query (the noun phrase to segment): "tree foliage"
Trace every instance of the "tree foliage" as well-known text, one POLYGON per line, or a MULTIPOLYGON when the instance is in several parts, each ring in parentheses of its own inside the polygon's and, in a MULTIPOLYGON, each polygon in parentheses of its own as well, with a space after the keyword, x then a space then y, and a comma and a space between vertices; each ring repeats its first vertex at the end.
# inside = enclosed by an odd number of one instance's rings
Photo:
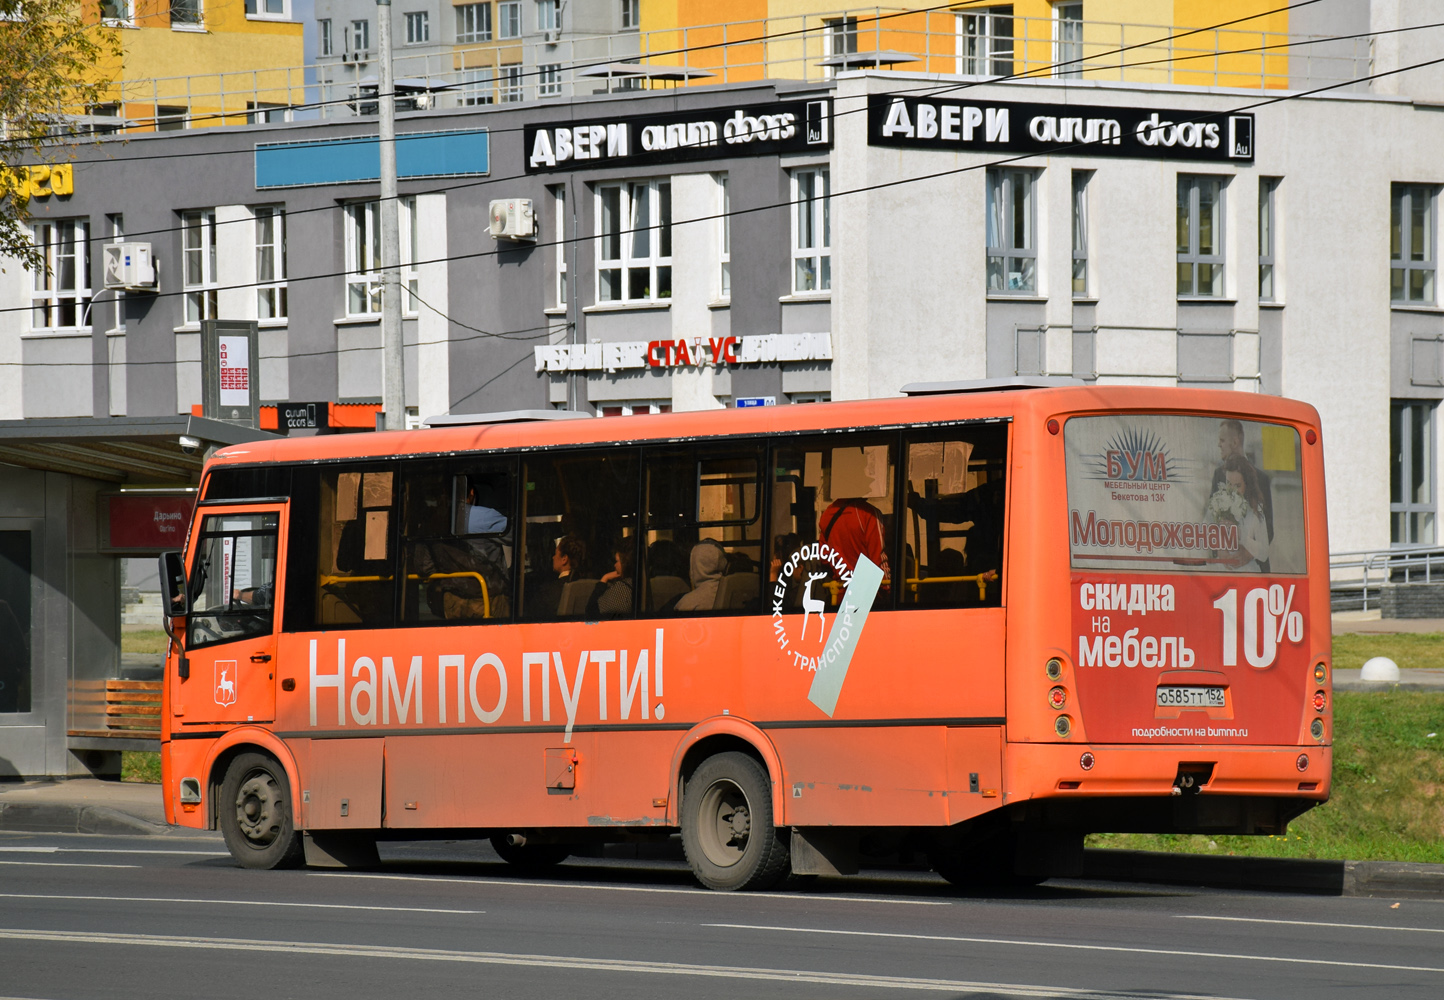
POLYGON ((26 224, 29 218, 25 164, 50 163, 69 157, 84 135, 66 119, 101 101, 110 83, 97 70, 119 53, 114 33, 99 26, 92 6, 89 19, 79 0, 0 0, 0 250, 31 268, 44 266, 39 252, 31 246, 26 224))

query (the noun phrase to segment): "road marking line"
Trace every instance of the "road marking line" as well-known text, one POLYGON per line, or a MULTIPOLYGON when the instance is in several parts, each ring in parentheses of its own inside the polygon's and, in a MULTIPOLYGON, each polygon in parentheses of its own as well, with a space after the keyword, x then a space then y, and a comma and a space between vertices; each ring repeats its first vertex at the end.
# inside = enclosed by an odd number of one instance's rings
POLYGON ((717 923, 701 924, 705 927, 774 932, 779 932, 964 943, 1167 956, 1174 957, 1207 958, 1384 970, 1444 973, 1444 967, 1432 967, 1260 955, 1053 942, 1046 941, 860 931, 717 923))
POLYGON ((305 943, 280 941, 17 929, 0 929, 0 939, 39 941, 60 943, 135 946, 217 951, 261 952, 291 955, 317 955, 372 959, 376 958, 542 968, 552 970, 595 971, 699 977, 948 992, 988 992, 1020 997, 1063 998, 1070 1000, 1227 1000, 1198 994, 1183 995, 1156 993, 1096 991, 1076 988, 927 979, 813 971, 724 966, 633 960, 425 949, 390 946, 305 943))
POLYGON ((308 874, 326 878, 347 878, 459 883, 476 886, 510 886, 536 888, 585 889, 648 893, 689 894, 718 899, 750 899, 767 898, 810 901, 819 900, 858 903, 876 903, 892 905, 953 906, 951 901, 889 899, 867 897, 755 892, 739 893, 718 893, 708 889, 621 886, 586 883, 526 881, 494 879, 482 876, 472 879, 411 875, 309 872, 308 874))
POLYGON ((143 867, 138 865, 87 863, 36 861, 8 861, 0 860, 0 865, 21 866, 62 867, 102 868, 115 869, 133 869, 143 867))
POLYGON ((6 847, 0 846, 0 852, 9 853, 55 853, 60 850, 56 847, 29 846, 21 847, 6 847))
POLYGON ((116 897, 92 895, 72 895, 0 893, 0 898, 62 900, 155 903, 291 907, 342 910, 426 913, 458 915, 472 915, 486 913, 482 910, 471 910, 338 904, 210 899, 139 897, 116 897))
POLYGON ((1250 918, 1229 916, 1195 915, 1176 915, 1182 919, 1240 922, 1350 929, 1363 929, 1389 931, 1444 934, 1444 929, 1329 922, 1259 918, 1250 918))

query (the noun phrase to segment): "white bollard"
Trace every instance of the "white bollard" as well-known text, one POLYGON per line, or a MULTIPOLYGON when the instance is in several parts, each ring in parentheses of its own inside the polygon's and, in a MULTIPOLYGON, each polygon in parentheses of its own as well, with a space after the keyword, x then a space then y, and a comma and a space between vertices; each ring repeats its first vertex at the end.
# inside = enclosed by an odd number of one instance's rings
POLYGON ((1363 664, 1360 679, 1367 682, 1400 682, 1400 669, 1394 661, 1386 657, 1372 657, 1363 664))

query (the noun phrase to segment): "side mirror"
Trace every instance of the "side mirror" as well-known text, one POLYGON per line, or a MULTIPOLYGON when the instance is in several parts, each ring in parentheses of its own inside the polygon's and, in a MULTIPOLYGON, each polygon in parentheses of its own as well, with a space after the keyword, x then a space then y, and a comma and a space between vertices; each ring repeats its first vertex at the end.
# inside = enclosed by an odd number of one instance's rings
POLYGON ((159 558, 159 572, 166 619, 183 616, 189 613, 185 572, 181 552, 172 551, 163 553, 159 558))

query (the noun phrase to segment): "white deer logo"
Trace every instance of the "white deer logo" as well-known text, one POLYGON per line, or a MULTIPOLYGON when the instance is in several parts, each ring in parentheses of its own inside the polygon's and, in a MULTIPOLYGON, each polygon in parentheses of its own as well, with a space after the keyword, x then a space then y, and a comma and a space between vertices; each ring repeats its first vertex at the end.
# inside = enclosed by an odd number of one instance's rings
POLYGON ((804 591, 802 602, 804 613, 804 622, 800 638, 805 638, 809 618, 814 612, 818 615, 820 623, 820 631, 824 637, 826 631, 825 616, 825 605, 823 599, 811 597, 811 587, 814 582, 826 578, 829 574, 825 572, 809 575, 804 591))
MULTIPOLYGON (((220 671, 220 677, 216 685, 215 696, 215 701, 222 706, 227 706, 235 702, 235 685, 233 680, 228 678, 229 669, 223 667, 220 671)), ((234 667, 234 662, 229 660, 230 666, 234 667)))

